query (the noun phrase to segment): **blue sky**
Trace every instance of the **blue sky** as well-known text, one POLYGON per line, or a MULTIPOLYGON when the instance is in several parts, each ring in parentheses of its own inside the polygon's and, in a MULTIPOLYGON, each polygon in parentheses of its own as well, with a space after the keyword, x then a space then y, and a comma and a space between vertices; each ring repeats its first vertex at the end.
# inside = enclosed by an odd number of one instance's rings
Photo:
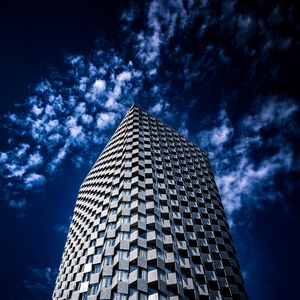
POLYGON ((98 4, 92 1, 85 5, 30 4, 17 10, 8 6, 2 11, 0 37, 3 42, 0 61, 2 68, 0 72, 1 85, 0 184, 1 189, 0 216, 2 232, 0 254, 2 291, 7 299, 48 299, 52 292, 77 194, 80 184, 130 106, 134 102, 164 121, 209 152, 217 182, 231 227, 236 248, 250 299, 276 299, 291 298, 296 291, 296 280, 299 276, 299 255, 297 250, 300 206, 297 196, 299 191, 299 89, 297 80, 299 67, 299 10, 292 1, 260 1, 248 3, 237 1, 154 1, 98 4))

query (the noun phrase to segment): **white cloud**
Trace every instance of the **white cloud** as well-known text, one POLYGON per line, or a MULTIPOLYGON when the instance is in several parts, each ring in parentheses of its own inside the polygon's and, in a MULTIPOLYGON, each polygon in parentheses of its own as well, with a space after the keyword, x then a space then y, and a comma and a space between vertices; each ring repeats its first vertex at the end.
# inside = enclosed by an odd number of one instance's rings
POLYGON ((40 166, 43 162, 43 157, 39 152, 35 152, 29 155, 28 163, 27 164, 29 168, 32 168, 40 166))
POLYGON ((36 188, 43 186, 45 182, 45 177, 42 175, 34 173, 29 173, 31 174, 26 175, 24 179, 25 189, 29 189, 36 188))
POLYGON ((93 118, 92 116, 87 114, 83 114, 81 117, 83 123, 86 124, 91 124, 89 123, 93 122, 93 118))
POLYGON ((98 79, 94 82, 93 87, 94 91, 98 94, 100 94, 104 92, 106 88, 106 82, 103 80, 98 79))
POLYGON ((118 83, 123 83, 125 81, 129 81, 132 77, 131 72, 127 71, 123 71, 123 72, 117 75, 117 79, 116 79, 118 83))
MULTIPOLYGON (((250 112, 242 117, 237 128, 234 130, 224 108, 221 110, 218 117, 213 121, 211 129, 202 131, 197 134, 200 147, 206 148, 209 152, 216 172, 216 179, 226 211, 230 216, 244 205, 254 206, 258 205, 262 201, 274 201, 280 196, 274 187, 275 181, 275 177, 279 174, 284 174, 299 167, 299 162, 296 157, 297 156, 289 141, 289 136, 294 134, 295 121, 294 119, 295 113, 300 111, 299 105, 290 99, 279 99, 276 97, 271 97, 267 99, 260 99, 250 112), (271 136, 267 134, 268 130, 273 133, 271 136), (253 158, 255 153, 257 157, 253 158)), ((211 122, 210 118, 205 122, 211 122)))
POLYGON ((111 112, 106 112, 108 113, 102 113, 98 114, 97 119, 97 127, 100 129, 104 129, 111 125, 114 125, 116 120, 116 116, 115 113, 111 112))
POLYGON ((163 106, 162 102, 160 102, 156 103, 150 110, 150 113, 156 114, 160 114, 163 108, 163 106))
POLYGON ((0 153, 0 163, 5 163, 7 161, 8 157, 7 153, 1 152, 0 153))

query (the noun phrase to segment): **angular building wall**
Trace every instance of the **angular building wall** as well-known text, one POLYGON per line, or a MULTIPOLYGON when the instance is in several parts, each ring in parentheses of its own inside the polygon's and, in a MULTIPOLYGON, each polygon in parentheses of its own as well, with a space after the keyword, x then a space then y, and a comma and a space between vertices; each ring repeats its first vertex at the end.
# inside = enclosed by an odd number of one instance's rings
POLYGON ((90 300, 103 299, 147 299, 151 300, 160 299, 247 299, 224 211, 206 153, 178 133, 136 106, 132 106, 84 181, 81 186, 63 255, 52 299, 86 299, 90 300))

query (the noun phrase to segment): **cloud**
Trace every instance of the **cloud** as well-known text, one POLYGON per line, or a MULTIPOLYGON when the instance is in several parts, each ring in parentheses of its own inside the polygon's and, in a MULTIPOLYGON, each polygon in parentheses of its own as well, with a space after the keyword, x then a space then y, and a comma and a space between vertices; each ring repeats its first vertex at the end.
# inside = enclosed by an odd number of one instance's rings
POLYGON ((67 234, 68 232, 69 226, 65 225, 56 225, 55 227, 54 225, 54 230, 61 233, 67 234))
POLYGON ((57 274, 58 270, 55 268, 49 267, 41 268, 33 267, 29 267, 30 279, 24 280, 24 287, 30 291, 33 292, 48 292, 50 288, 51 289, 53 288, 57 274))
MULTIPOLYGON (((225 110, 222 108, 215 121, 206 120, 206 124, 211 124, 211 128, 206 130, 200 131, 197 136, 198 140, 200 146, 208 150, 216 173, 216 179, 226 211, 231 216, 243 206, 252 206, 259 207, 262 202, 273 201, 280 199, 283 201, 280 191, 276 186, 276 178, 280 175, 285 175, 293 171, 297 171, 299 167, 299 158, 293 146, 294 140, 298 136, 296 119, 296 115, 300 110, 299 105, 291 99, 282 99, 275 96, 271 96, 267 98, 260 97, 250 111, 240 119, 236 128, 233 128, 232 124, 225 110)), ((293 188, 293 182, 290 182, 290 188, 293 188)))
POLYGON ((98 93, 101 93, 105 91, 106 87, 106 82, 103 80, 98 79, 94 82, 93 86, 94 90, 98 93))
POLYGON ((115 113, 109 112, 111 113, 100 113, 97 118, 97 126, 99 129, 103 129, 109 126, 109 125, 113 125, 115 122, 115 113))
POLYGON ((22 199, 17 201, 13 200, 10 200, 9 202, 9 206, 17 209, 23 208, 27 206, 28 204, 26 200, 24 199, 22 199))
POLYGON ((25 189, 28 189, 37 188, 44 185, 45 181, 45 177, 42 175, 34 173, 29 173, 31 174, 26 175, 24 179, 25 189))
MULTIPOLYGON (((233 0, 215 4, 205 1, 191 1, 185 2, 179 1, 149 1, 142 5, 131 3, 130 7, 122 12, 121 18, 124 37, 124 46, 121 51, 107 46, 98 47, 85 56, 76 54, 66 56, 63 68, 52 73, 33 88, 29 96, 5 115, 3 125, 10 137, 1 150, 0 159, 1 184, 6 187, 2 189, 7 203, 11 200, 18 201, 17 196, 30 189, 42 187, 49 179, 53 178, 65 160, 69 157, 77 169, 86 159, 86 152, 89 151, 89 162, 94 160, 99 153, 99 144, 103 146, 127 110, 133 102, 142 104, 151 113, 177 127, 184 135, 191 135, 188 121, 191 112, 181 110, 197 98, 198 102, 211 100, 215 95, 206 94, 212 84, 223 93, 238 96, 237 85, 243 88, 257 82, 257 75, 262 73, 260 82, 266 82, 278 74, 283 66, 270 60, 270 55, 282 55, 281 51, 290 51, 294 44, 294 39, 288 32, 283 34, 276 27, 286 25, 289 29, 296 19, 292 9, 288 17, 284 15, 286 10, 283 6, 274 4, 266 13, 269 17, 267 22, 262 15, 253 13, 250 8, 246 14, 233 0), (233 83, 227 82, 224 74, 232 74, 234 78, 233 83), (247 70, 241 77, 242 69, 247 70), (180 125, 174 124, 179 119, 180 125)), ((217 117, 219 126, 215 131, 202 132, 203 140, 206 135, 215 151, 219 151, 231 143, 235 137, 236 131, 223 108, 217 117)), ((254 144, 253 135, 249 134, 244 143, 254 144)), ((267 117, 260 116, 261 122, 268 122, 267 117)), ((252 122, 251 115, 242 122, 252 122)), ((254 132, 254 136, 259 140, 259 135, 254 132)), ((229 186, 230 176, 225 183, 229 186)), ((235 151, 244 151, 241 147, 235 151)))
POLYGON ((0 174, 3 180, 1 184, 5 186, 2 190, 4 201, 20 201, 22 193, 31 190, 38 191, 47 181, 55 176, 57 170, 68 156, 72 157, 72 161, 76 167, 84 163, 85 154, 88 148, 90 154, 88 163, 92 162, 100 153, 92 146, 104 144, 111 134, 115 126, 121 119, 134 100, 138 98, 141 88, 142 75, 140 70, 134 68, 132 62, 127 63, 113 50, 100 52, 97 48, 89 59, 79 55, 70 55, 66 57, 65 71, 49 74, 49 78, 40 82, 33 90, 31 95, 26 99, 22 105, 17 104, 12 112, 7 113, 3 125, 10 133, 11 138, 7 142, 5 149, 0 152, 0 174))

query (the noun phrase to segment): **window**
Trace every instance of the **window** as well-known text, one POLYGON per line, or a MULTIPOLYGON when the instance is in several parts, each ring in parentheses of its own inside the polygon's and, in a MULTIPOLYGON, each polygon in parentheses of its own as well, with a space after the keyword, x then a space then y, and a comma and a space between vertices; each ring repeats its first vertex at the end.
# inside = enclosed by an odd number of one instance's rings
POLYGON ((119 232, 119 234, 118 235, 120 240, 129 240, 130 236, 131 235, 127 232, 119 232))
POLYGON ((105 234, 105 232, 103 231, 99 231, 98 234, 98 238, 103 238, 105 234))
POLYGON ((114 246, 115 242, 115 240, 111 238, 109 238, 108 240, 107 238, 105 245, 106 247, 110 247, 114 246))
POLYGON ((107 230, 112 230, 116 228, 116 223, 109 223, 107 227, 107 230))
POLYGON ((144 214, 139 214, 139 220, 143 222, 146 222, 146 216, 142 215, 144 214))
POLYGON ((87 263, 91 263, 93 260, 93 255, 89 255, 87 258, 87 263))
POLYGON ((130 265, 130 273, 136 271, 137 269, 137 265, 130 265))
POLYGON ((90 286, 89 295, 95 295, 97 293, 99 285, 98 283, 94 284, 93 284, 90 286))
POLYGON ((130 222, 130 217, 124 216, 123 217, 122 216, 120 220, 121 224, 129 224, 130 222))
POLYGON ((158 272, 158 276, 160 280, 165 281, 165 272, 163 270, 159 269, 158 272))
POLYGON ((129 289, 129 295, 130 297, 136 295, 137 293, 137 288, 132 287, 132 288, 129 289))
POLYGON ((119 201, 118 200, 118 196, 114 196, 111 198, 111 202, 119 201))
POLYGON ((123 208, 128 209, 129 209, 131 205, 130 202, 123 202, 123 208))
POLYGON ((128 299, 127 294, 115 293, 114 292, 113 299, 114 300, 127 300, 128 299))
POLYGON ((90 273, 85 273, 83 277, 83 281, 82 279, 83 282, 88 281, 89 281, 90 277, 90 273))
POLYGON ((139 248, 139 256, 143 258, 147 258, 147 251, 145 249, 139 248))
POLYGON ((100 284, 100 288, 105 288, 110 286, 112 282, 112 280, 111 276, 103 276, 100 284))
POLYGON ((117 270, 116 273, 118 281, 128 282, 128 272, 123 270, 117 270))
POLYGON ((143 269, 139 268, 139 278, 146 280, 147 280, 147 271, 143 269))
POLYGON ((111 209, 109 213, 110 217, 112 215, 115 215, 117 213, 117 209, 113 208, 115 209, 111 209))
POLYGON ((103 260, 103 264, 106 265, 111 265, 113 261, 113 256, 109 255, 111 256, 105 256, 103 260))
POLYGON ((106 222, 107 221, 107 217, 103 217, 102 219, 101 217, 100 223, 102 224, 106 222))
POLYGON ((137 249, 137 245, 136 244, 132 244, 131 246, 130 244, 130 251, 133 251, 137 249))
POLYGON ((124 189, 123 191, 123 195, 128 195, 129 196, 131 194, 131 190, 129 189, 124 189))
POLYGON ((159 258, 164 261, 164 254, 163 250, 159 249, 158 248, 157 253, 158 258, 159 258))
POLYGON ((92 273, 99 273, 101 269, 101 264, 96 264, 94 265, 93 265, 92 269, 92 273))
POLYGON ((121 259, 128 260, 129 258, 129 252, 125 250, 119 250, 118 255, 120 260, 121 259))

